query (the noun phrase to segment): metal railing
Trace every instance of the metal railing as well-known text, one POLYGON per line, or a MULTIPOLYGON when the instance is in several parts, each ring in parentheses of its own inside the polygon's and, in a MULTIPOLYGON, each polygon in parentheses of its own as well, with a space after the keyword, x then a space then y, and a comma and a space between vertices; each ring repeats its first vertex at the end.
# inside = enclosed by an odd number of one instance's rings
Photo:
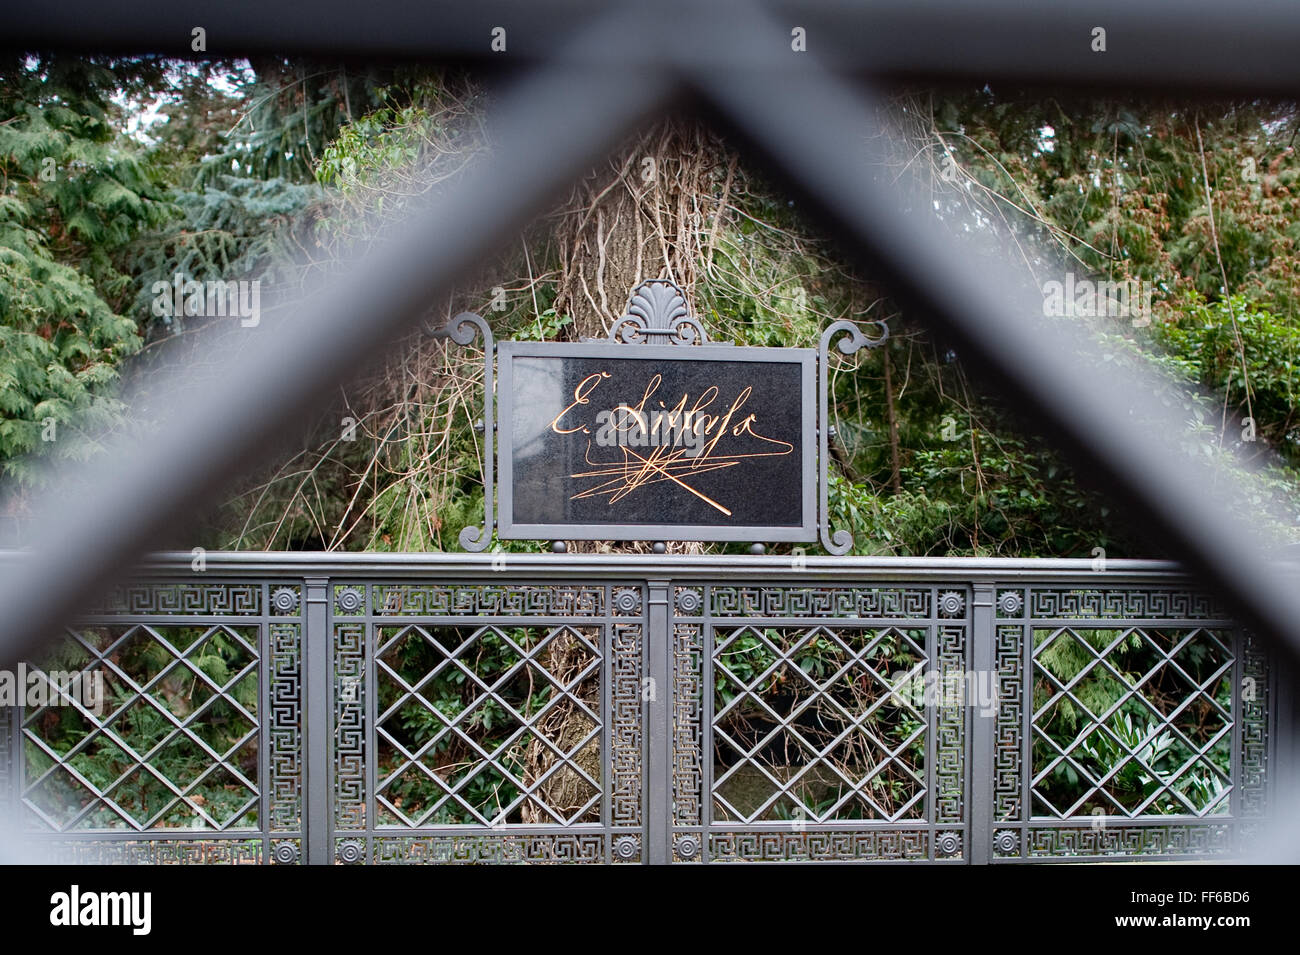
POLYGON ((586 557, 561 555, 364 556, 210 554, 201 573, 183 556, 162 557, 68 629, 66 640, 30 672, 77 667, 104 683, 97 706, 66 692, 17 712, 0 731, 0 780, 29 841, 54 859, 167 862, 588 862, 895 861, 959 863, 1144 858, 1233 858, 1247 850, 1273 800, 1281 688, 1264 647, 1170 564, 1115 560, 1099 571, 1086 561, 586 557))

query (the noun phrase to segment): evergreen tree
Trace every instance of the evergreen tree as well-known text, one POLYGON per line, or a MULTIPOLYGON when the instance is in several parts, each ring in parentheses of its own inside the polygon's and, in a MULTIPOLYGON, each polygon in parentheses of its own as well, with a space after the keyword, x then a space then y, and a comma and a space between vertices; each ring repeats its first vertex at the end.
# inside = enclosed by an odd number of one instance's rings
POLYGON ((46 449, 63 456, 87 453, 75 436, 75 430, 103 424, 116 408, 107 388, 117 376, 121 361, 141 345, 135 325, 121 310, 134 296, 129 276, 115 265, 114 255, 142 230, 165 221, 170 208, 155 171, 118 133, 123 119, 113 97, 157 80, 157 67, 149 62, 35 56, 0 59, 0 316, 0 467, 20 488, 36 478, 28 453, 46 449))

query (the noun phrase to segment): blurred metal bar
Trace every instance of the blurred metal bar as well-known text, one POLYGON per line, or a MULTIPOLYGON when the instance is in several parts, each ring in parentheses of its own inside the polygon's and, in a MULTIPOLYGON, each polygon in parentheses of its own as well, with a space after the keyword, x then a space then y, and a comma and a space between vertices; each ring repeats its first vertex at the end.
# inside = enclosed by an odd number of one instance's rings
MULTIPOLYGON (((760 37, 744 30, 716 36, 709 62, 761 62, 770 69, 784 69, 794 57, 790 33, 797 25, 806 31, 807 51, 831 69, 874 77, 932 82, 1008 82, 1127 88, 1138 85, 1160 90, 1294 92, 1300 89, 1300 6, 1290 0, 1244 0, 1229 5, 1212 0, 1099 0, 1066 6, 1055 0, 770 0, 768 28, 760 37), (1092 30, 1106 29, 1106 51, 1093 51, 1092 30)), ((18 50, 54 48, 95 52, 145 52, 193 56, 192 28, 206 29, 206 55, 226 56, 260 54, 372 58, 380 56, 472 61, 482 66, 505 66, 551 60, 586 24, 614 8, 607 0, 479 0, 472 4, 451 0, 414 4, 400 0, 373 0, 361 9, 348 0, 317 0, 308 6, 284 0, 256 3, 207 0, 184 4, 105 4, 89 0, 66 0, 55 5, 17 4, 8 9, 0 46, 18 50), (494 28, 506 29, 505 51, 493 50, 494 28)), ((590 64, 619 68, 660 62, 662 47, 637 41, 645 30, 629 30, 623 42, 581 51, 590 64)), ((676 24, 681 39, 693 33, 686 23, 714 16, 714 3, 664 0, 642 10, 643 20, 676 24)))
MULTIPOLYGON (((293 319, 262 330, 260 347, 245 350, 215 393, 175 392, 187 413, 144 444, 120 448, 96 465, 94 493, 51 495, 38 505, 40 549, 7 566, 0 582, 0 664, 27 657, 166 527, 205 504, 254 456, 267 450, 326 394, 448 290, 455 277, 509 236, 559 188, 671 92, 669 63, 690 76, 860 248, 913 314, 932 316, 1062 443, 1076 447, 1232 602, 1244 621, 1300 650, 1300 611, 1293 588, 1261 554, 1260 536, 1207 493, 1210 471, 1164 455, 1160 443, 1126 418, 1135 402, 1149 401, 1153 382, 1116 379, 1098 389, 1076 360, 1094 348, 1079 331, 1025 320, 1042 308, 998 257, 978 259, 931 223, 925 206, 908 213, 888 181, 874 178, 866 136, 876 123, 871 104, 814 61, 879 76, 1032 81, 1075 86, 1144 83, 1168 89, 1300 90, 1300 6, 1269 1, 1227 8, 1203 1, 1094 4, 1084 15, 1024 4, 905 3, 893 0, 867 7, 820 3, 760 20, 744 5, 648 7, 604 19, 568 49, 569 63, 548 69, 501 104, 496 154, 461 189, 412 216, 408 226, 303 305, 293 319), (790 50, 790 27, 807 23, 810 54, 790 50), (1092 53, 1087 42, 1093 25, 1107 29, 1107 53, 1092 53)), ((379 54, 491 57, 491 26, 510 28, 505 63, 551 57, 589 6, 482 6, 472 14, 442 6, 401 15, 371 3, 362 17, 336 0, 312 6, 307 17, 270 14, 267 7, 111 10, 79 1, 53 8, 9 10, 3 44, 14 50, 53 47, 189 52, 190 27, 207 29, 209 55, 308 50, 320 55, 379 54)))
POLYGON ((757 18, 731 16, 696 31, 677 53, 684 70, 691 70, 698 85, 788 177, 792 187, 807 196, 831 224, 856 244, 874 271, 911 314, 930 320, 956 337, 969 365, 991 374, 1007 396, 1040 421, 1056 442, 1090 461, 1105 479, 1150 518, 1155 529, 1188 555, 1190 564, 1226 595, 1241 618, 1279 640, 1300 656, 1300 607, 1293 577, 1284 577, 1263 552, 1264 535, 1222 504, 1229 495, 1208 466, 1173 453, 1162 439, 1182 432, 1184 425, 1169 411, 1162 433, 1153 434, 1129 420, 1133 407, 1157 415, 1159 389, 1178 385, 1117 374, 1102 382, 1080 359, 1099 350, 1081 329, 1029 317, 1042 314, 1042 295, 1007 265, 1008 253, 982 242, 960 244, 937 226, 927 201, 899 187, 872 133, 878 130, 879 105, 831 74, 811 68, 779 74, 757 70, 741 73, 713 69, 699 54, 710 46, 713 32, 725 32, 739 43, 758 43, 771 27, 757 18))
MULTIPOLYGON (((146 440, 117 444, 91 468, 79 472, 93 492, 85 493, 57 486, 34 502, 31 532, 38 547, 0 577, 0 662, 23 660, 60 629, 67 617, 153 543, 164 530, 185 521, 195 510, 220 500, 224 485, 260 454, 271 452, 330 394, 450 290, 463 272, 507 241, 570 182, 575 172, 604 154, 671 91, 667 81, 629 69, 612 76, 560 65, 539 72, 492 108, 493 153, 431 203, 413 208, 406 222, 364 255, 355 266, 295 307, 291 318, 235 333, 260 336, 254 346, 212 361, 226 360, 221 379, 197 389, 185 381, 185 368, 159 394, 183 412, 146 440)), ((620 15, 595 24, 577 42, 577 60, 585 46, 624 42, 632 25, 620 15)))

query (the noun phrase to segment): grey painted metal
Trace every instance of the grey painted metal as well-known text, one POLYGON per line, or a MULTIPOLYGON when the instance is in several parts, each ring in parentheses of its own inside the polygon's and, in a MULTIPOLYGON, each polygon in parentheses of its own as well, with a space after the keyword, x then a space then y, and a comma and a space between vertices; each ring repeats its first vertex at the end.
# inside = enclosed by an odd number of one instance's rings
POLYGON ((328 625, 330 596, 329 580, 325 577, 308 577, 304 579, 306 619, 302 639, 302 653, 305 693, 305 716, 303 729, 306 770, 304 809, 304 862, 315 865, 333 864, 330 771, 333 759, 333 730, 330 701, 336 692, 333 681, 333 643, 328 625))
POLYGON ((888 327, 882 322, 875 323, 881 334, 869 340, 855 322, 841 321, 833 324, 823 331, 819 341, 818 362, 818 466, 819 533, 823 547, 832 555, 843 555, 852 547, 853 539, 851 532, 840 529, 831 534, 828 501, 828 474, 830 465, 828 452, 831 424, 828 406, 829 374, 829 345, 838 336, 837 348, 843 355, 852 355, 862 348, 874 348, 885 344, 888 338, 888 327))
POLYGON ((671 794, 669 784, 674 755, 672 745, 674 737, 672 724, 674 688, 672 680, 670 630, 670 607, 671 581, 663 576, 647 579, 647 600, 648 612, 645 645, 647 683, 642 695, 645 700, 647 752, 645 860, 651 864, 667 864, 672 856, 670 825, 671 817, 671 794))
MULTIPOLYGON (((206 571, 195 572, 189 552, 155 552, 142 557, 133 574, 178 576, 197 581, 218 576, 266 578, 301 577, 314 575, 406 578, 424 576, 494 576, 506 571, 546 580, 576 576, 605 580, 662 575, 667 567, 675 574, 706 575, 723 579, 741 579, 759 574, 778 574, 791 569, 791 557, 778 555, 525 554, 396 553, 211 551, 205 555, 206 571)), ((982 581, 1090 581, 1128 583, 1176 579, 1191 583, 1196 578, 1188 568, 1172 560, 1108 559, 1102 571, 1088 558, 830 557, 810 555, 802 559, 799 579, 811 581, 870 577, 875 580, 982 581)), ((0 566, 7 574, 32 558, 25 552, 0 550, 0 566)), ((1293 581, 1300 581, 1300 563, 1287 565, 1293 581)))
MULTIPOLYGON (((972 864, 986 864, 991 860, 993 844, 993 787, 990 772, 976 773, 975 766, 984 769, 994 765, 995 714, 967 707, 972 753, 969 770, 971 809, 971 831, 970 848, 972 864)), ((990 581, 974 584, 971 596, 972 616, 972 670, 976 673, 996 673, 994 622, 995 585, 990 581)))
POLYGON ((491 544, 495 524, 493 515, 496 421, 494 410, 495 389, 494 376, 496 348, 491 330, 487 322, 477 314, 464 312, 453 318, 437 335, 449 338, 458 345, 465 346, 471 343, 476 329, 482 337, 484 352, 484 409, 482 422, 484 438, 483 463, 484 497, 484 522, 481 528, 469 526, 462 529, 458 537, 461 546, 471 552, 485 551, 491 544))

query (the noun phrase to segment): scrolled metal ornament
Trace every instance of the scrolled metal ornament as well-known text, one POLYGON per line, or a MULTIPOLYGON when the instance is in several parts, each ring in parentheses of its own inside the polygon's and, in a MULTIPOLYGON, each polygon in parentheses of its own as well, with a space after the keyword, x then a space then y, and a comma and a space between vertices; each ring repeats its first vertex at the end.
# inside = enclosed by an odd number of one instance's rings
POLYGON ((1015 831, 1009 830, 1001 830, 995 835, 994 842, 994 846, 997 853, 1001 855, 1009 855, 1017 853, 1019 849, 1019 836, 1015 831))
POLYGON ((621 588, 614 593, 614 607, 621 614, 632 614, 640 610, 641 598, 639 590, 631 588, 621 588))
POLYGON ((1023 598, 1019 592, 1010 590, 1002 592, 997 603, 1002 616, 1013 617, 1018 615, 1023 605, 1023 598))
POLYGON ((945 591, 940 596, 938 602, 941 615, 948 617, 956 617, 963 613, 965 606, 965 597, 960 591, 945 591))
POLYGON ((830 424, 828 410, 829 346, 836 336, 843 335, 836 344, 837 350, 846 356, 854 354, 862 348, 876 348, 888 341, 888 327, 882 322, 875 323, 881 332, 877 338, 868 338, 857 324, 849 321, 838 321, 827 327, 820 337, 818 378, 819 398, 819 422, 818 429, 819 451, 818 466, 819 488, 819 527, 821 542, 827 552, 836 556, 846 554, 853 545, 852 533, 842 529, 831 532, 828 498, 828 445, 830 424))
POLYGON ((469 312, 462 312, 455 316, 441 329, 434 333, 434 337, 447 338, 461 346, 472 344, 476 330, 482 335, 484 346, 484 413, 483 417, 484 463, 484 520, 482 528, 468 525, 461 530, 458 539, 462 549, 473 552, 482 552, 490 546, 495 526, 493 509, 494 493, 494 442, 495 436, 494 393, 495 342, 488 323, 479 315, 469 312))

